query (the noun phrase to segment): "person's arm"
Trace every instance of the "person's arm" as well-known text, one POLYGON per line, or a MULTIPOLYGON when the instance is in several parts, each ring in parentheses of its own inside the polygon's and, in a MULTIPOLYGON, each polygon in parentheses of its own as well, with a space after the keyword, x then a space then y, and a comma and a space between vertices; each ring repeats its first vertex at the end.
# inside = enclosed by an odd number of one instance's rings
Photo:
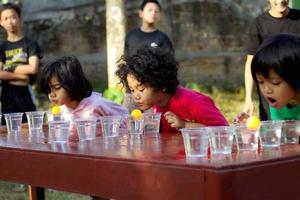
POLYGON ((29 77, 27 75, 16 73, 11 72, 3 71, 3 64, 4 63, 0 62, 0 80, 13 81, 24 81, 28 82, 29 81, 29 77))
POLYGON ((253 80, 251 72, 251 64, 253 59, 253 55, 247 55, 247 59, 245 65, 245 70, 244 74, 245 82, 245 103, 244 107, 243 112, 251 116, 252 115, 254 110, 254 106, 252 98, 253 86, 253 80))
POLYGON ((172 127, 177 129, 184 128, 193 128, 202 127, 204 126, 199 123, 186 121, 179 118, 177 115, 170 111, 169 111, 165 113, 164 116, 170 125, 172 127))
POLYGON ((30 74, 36 74, 38 70, 39 63, 39 59, 38 56, 30 56, 28 62, 28 64, 21 64, 17 65, 16 69, 13 71, 16 73, 29 75, 30 74))

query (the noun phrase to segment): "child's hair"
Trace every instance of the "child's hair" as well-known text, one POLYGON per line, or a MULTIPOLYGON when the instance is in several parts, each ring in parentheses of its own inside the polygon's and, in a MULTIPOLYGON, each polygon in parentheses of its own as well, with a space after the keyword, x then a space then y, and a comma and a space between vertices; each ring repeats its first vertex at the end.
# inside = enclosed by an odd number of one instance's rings
POLYGON ((280 33, 282 34, 277 34, 264 41, 256 52, 252 61, 251 68, 252 76, 256 83, 258 82, 256 76, 257 72, 258 73, 262 74, 265 78, 269 78, 269 73, 272 69, 283 79, 287 82, 295 89, 300 89, 300 80, 299 76, 300 72, 300 37, 290 34, 280 33))
POLYGON ((16 4, 10 3, 5 3, 7 4, 2 4, 0 8, 0 16, 1 14, 4 10, 12 9, 13 10, 18 14, 19 18, 21 17, 21 11, 20 7, 16 4))
POLYGON ((122 85, 126 87, 127 91, 129 88, 127 80, 127 76, 130 74, 134 76, 141 84, 146 84, 153 88, 154 90, 159 91, 164 91, 171 94, 174 94, 179 83, 177 76, 178 68, 178 64, 174 58, 174 54, 169 51, 164 51, 158 47, 145 47, 138 50, 136 54, 131 56, 124 56, 120 59, 116 73, 119 78, 122 85))
POLYGON ((154 3, 158 5, 156 6, 158 6, 160 11, 161 11, 161 7, 160 3, 156 0, 143 0, 140 6, 140 10, 144 10, 145 7, 147 3, 154 3))
POLYGON ((51 93, 50 85, 50 81, 52 77, 56 77, 61 86, 66 90, 72 100, 80 100, 91 95, 93 89, 87 78, 85 76, 80 63, 76 57, 72 56, 63 57, 56 59, 45 66, 41 68, 39 75, 39 81, 41 89, 47 94, 51 93))

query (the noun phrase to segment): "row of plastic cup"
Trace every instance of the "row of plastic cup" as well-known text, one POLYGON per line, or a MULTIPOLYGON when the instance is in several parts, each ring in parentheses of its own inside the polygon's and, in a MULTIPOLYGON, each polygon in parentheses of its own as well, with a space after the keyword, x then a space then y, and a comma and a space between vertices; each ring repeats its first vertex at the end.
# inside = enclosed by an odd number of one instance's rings
POLYGON ((242 125, 238 126, 218 126, 214 127, 192 128, 187 128, 181 129, 184 144, 185 148, 186 156, 191 157, 202 157, 207 156, 208 152, 209 145, 211 154, 230 154, 232 151, 232 146, 234 135, 235 137, 238 151, 255 151, 258 149, 259 139, 261 148, 269 148, 278 147, 282 144, 286 143, 291 144, 299 144, 300 126, 300 121, 294 120, 290 120, 288 121, 265 121, 261 123, 260 127, 256 130, 249 130, 246 126, 242 125))
MULTIPOLYGON (((131 115, 117 116, 104 116, 97 119, 76 119, 72 122, 63 120, 48 121, 49 135, 48 139, 54 142, 67 142, 70 131, 72 129, 72 125, 75 125, 80 140, 91 140, 95 138, 96 134, 97 124, 99 120, 100 122, 103 136, 108 137, 118 137, 120 130, 120 128, 124 123, 126 126, 129 134, 143 134, 144 132, 149 133, 159 133, 160 121, 161 113, 144 113, 141 119, 134 119, 131 115)), ((42 136, 43 132, 43 124, 45 112, 43 111, 37 111, 33 112, 26 112, 29 130, 29 136, 41 137, 45 137, 47 136, 42 136)), ((4 114, 6 122, 7 128, 8 133, 17 135, 21 130, 23 113, 11 113, 7 114, 4 114)))

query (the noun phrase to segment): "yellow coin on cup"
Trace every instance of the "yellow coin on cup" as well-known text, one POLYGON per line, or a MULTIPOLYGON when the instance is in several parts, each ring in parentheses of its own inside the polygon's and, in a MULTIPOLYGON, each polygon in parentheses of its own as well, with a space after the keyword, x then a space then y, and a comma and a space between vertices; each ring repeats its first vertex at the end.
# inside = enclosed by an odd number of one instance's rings
POLYGON ((246 124, 247 128, 251 130, 257 130, 259 128, 260 124, 260 120, 259 118, 255 116, 252 116, 248 118, 246 124))
POLYGON ((138 109, 134 109, 133 111, 132 109, 131 116, 136 120, 140 120, 142 117, 142 112, 138 109))
POLYGON ((53 115, 57 115, 60 114, 61 110, 59 106, 56 105, 52 107, 51 111, 53 115))

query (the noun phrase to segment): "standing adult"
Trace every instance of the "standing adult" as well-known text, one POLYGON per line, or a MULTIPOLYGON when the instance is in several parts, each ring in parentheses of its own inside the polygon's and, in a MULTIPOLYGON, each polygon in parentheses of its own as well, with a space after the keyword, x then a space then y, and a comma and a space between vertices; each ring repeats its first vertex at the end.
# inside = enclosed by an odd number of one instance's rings
MULTIPOLYGON (((292 33, 300 35, 300 11, 298 10, 289 8, 289 0, 269 0, 270 10, 262 14, 256 18, 254 22, 250 27, 247 48, 247 57, 245 65, 245 88, 246 94, 245 99, 245 103, 242 115, 238 116, 240 119, 244 114, 252 115, 254 110, 254 106, 252 98, 253 88, 253 79, 251 73, 251 63, 256 50, 265 39, 277 33, 292 33)), ((269 107, 266 101, 258 91, 259 95, 259 112, 261 120, 265 120, 270 119, 269 107)))
MULTIPOLYGON (((0 24, 6 33, 6 40, 0 44, 0 78, 2 81, 1 101, 2 107, 2 113, 22 112, 31 111, 35 111, 36 107, 34 103, 33 96, 30 84, 32 77, 38 72, 39 60, 41 57, 41 50, 37 42, 24 36, 22 32, 21 19, 21 11, 19 6, 11 3, 1 5, 0 10, 0 24)), ((24 114, 23 122, 27 121, 24 114)))
MULTIPOLYGON (((174 52, 173 46, 168 36, 157 28, 157 24, 160 19, 161 10, 162 11, 160 3, 156 0, 143 0, 140 6, 139 15, 142 21, 141 26, 134 29, 128 32, 125 39, 125 56, 131 56, 137 53, 138 50, 147 46, 154 47, 152 48, 159 47, 165 51, 171 51, 173 54, 174 52)), ((136 108, 134 103, 128 90, 125 95, 124 105, 130 110, 136 108)))

